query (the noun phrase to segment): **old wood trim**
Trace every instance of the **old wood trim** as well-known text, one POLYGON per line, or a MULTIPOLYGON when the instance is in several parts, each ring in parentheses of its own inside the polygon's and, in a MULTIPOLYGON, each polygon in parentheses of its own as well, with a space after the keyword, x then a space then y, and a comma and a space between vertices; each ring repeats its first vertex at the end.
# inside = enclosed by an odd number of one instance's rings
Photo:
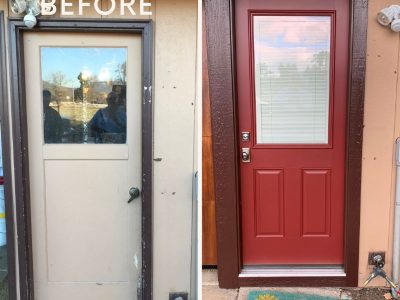
POLYGON ((5 206, 6 219, 8 268, 9 294, 9 299, 16 299, 16 261, 14 227, 14 216, 13 212, 14 210, 12 188, 12 174, 11 159, 10 138, 9 129, 8 104, 7 81, 6 56, 5 39, 4 41, 5 32, 4 13, 0 10, 0 117, 2 141, 2 146, 3 162, 5 206))
POLYGON ((218 264, 218 274, 220 286, 226 288, 236 288, 240 286, 260 286, 264 285, 289 286, 358 286, 358 270, 360 215, 360 204, 363 118, 366 53, 367 19, 368 2, 364 0, 352 0, 348 2, 351 7, 351 29, 348 101, 346 158, 345 234, 344 238, 345 250, 345 259, 344 266, 347 277, 291 278, 239 278, 239 273, 241 269, 240 213, 239 172, 236 133, 236 100, 234 32, 234 0, 205 0, 208 53, 213 137, 213 151, 214 155, 217 232, 218 264))
MULTIPOLYGON (((33 30, 39 32, 113 32, 141 34, 142 38, 142 178, 142 291, 141 300, 152 300, 152 281, 153 225, 152 221, 153 201, 153 99, 152 91, 153 71, 153 26, 151 20, 128 21, 124 20, 119 21, 113 20, 108 21, 92 19, 88 20, 81 20, 39 19, 38 24, 33 30)), ((23 37, 24 32, 28 31, 22 20, 13 18, 9 20, 11 80, 11 103, 14 155, 15 192, 16 202, 18 245, 18 251, 21 300, 34 300, 32 246, 29 186, 29 161, 26 110, 23 37)))
MULTIPOLYGON (((202 265, 204 266, 213 267, 217 265, 217 258, 215 210, 214 177, 212 147, 212 137, 211 122, 210 103, 209 86, 208 69, 207 54, 206 31, 203 25, 202 32, 202 107, 202 171, 202 221, 202 265)), ((203 24, 205 24, 205 19, 204 8, 203 11, 203 24)))

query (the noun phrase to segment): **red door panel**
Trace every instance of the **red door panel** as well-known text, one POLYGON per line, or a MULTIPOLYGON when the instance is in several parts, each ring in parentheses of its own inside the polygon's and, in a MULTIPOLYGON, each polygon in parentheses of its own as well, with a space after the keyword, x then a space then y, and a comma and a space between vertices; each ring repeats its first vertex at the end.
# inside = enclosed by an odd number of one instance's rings
MULTIPOLYGON (((250 162, 240 162, 242 237, 243 265, 343 264, 345 147, 346 143, 346 127, 349 38, 349 14, 350 2, 346 0, 288 0, 272 1, 239 0, 235 2, 235 23, 238 111, 238 136, 241 154, 242 148, 250 148, 250 162), (289 124, 300 114, 308 115, 303 111, 307 104, 307 91, 301 88, 297 97, 289 94, 296 90, 296 84, 303 85, 301 75, 285 81, 283 77, 285 63, 265 71, 271 83, 277 77, 286 85, 281 87, 277 84, 270 88, 260 79, 258 84, 255 73, 265 65, 256 63, 255 42, 259 50, 266 49, 264 58, 268 60, 269 43, 287 44, 278 41, 284 37, 278 36, 273 40, 255 41, 255 18, 260 16, 301 17, 324 17, 330 19, 329 44, 330 50, 326 58, 329 62, 328 84, 326 84, 326 91, 315 88, 314 94, 327 93, 326 126, 326 142, 265 142, 258 139, 261 129, 268 135, 272 136, 269 126, 273 126, 280 136, 280 118, 289 124), (269 109, 270 116, 262 111, 257 99, 269 93, 273 94, 275 101, 269 109), (242 132, 250 132, 250 137, 248 141, 242 139, 242 132), (256 92, 257 84, 264 85, 261 95, 256 92), (299 107, 296 102, 297 98, 304 103, 299 107), (291 97, 290 101, 283 98, 285 93, 291 97), (275 116, 279 123, 274 123, 275 116), (274 74, 279 69, 279 75, 274 74), (283 114, 279 109, 284 109, 283 114)), ((303 25, 299 24, 299 28, 286 35, 296 40, 303 25)), ((281 55, 275 51, 273 55, 285 58, 284 48, 281 55)), ((258 30, 273 30, 273 24, 258 30)), ((296 72, 307 74, 301 65, 296 72)), ((292 52, 288 52, 287 58, 289 67, 292 52)), ((314 70, 316 81, 322 77, 314 70)), ((267 100, 260 100, 263 105, 270 105, 267 100)), ((301 134, 302 127, 292 129, 301 134)), ((314 121, 324 127, 324 122, 314 121)), ((285 131, 290 135, 291 128, 285 131)), ((282 140, 287 138, 284 132, 282 140)), ((305 131, 310 129, 304 125, 305 131)))

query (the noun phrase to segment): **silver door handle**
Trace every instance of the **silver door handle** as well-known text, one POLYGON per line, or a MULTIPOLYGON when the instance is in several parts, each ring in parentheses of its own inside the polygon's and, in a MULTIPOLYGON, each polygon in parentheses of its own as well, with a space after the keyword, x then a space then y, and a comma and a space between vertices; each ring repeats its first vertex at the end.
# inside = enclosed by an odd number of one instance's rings
POLYGON ((129 193, 130 197, 128 201, 128 203, 131 203, 132 201, 140 196, 140 192, 139 188, 135 187, 131 187, 133 188, 130 188, 129 193))
POLYGON ((242 148, 241 154, 242 162, 250 162, 251 158, 250 160, 250 148, 242 148))

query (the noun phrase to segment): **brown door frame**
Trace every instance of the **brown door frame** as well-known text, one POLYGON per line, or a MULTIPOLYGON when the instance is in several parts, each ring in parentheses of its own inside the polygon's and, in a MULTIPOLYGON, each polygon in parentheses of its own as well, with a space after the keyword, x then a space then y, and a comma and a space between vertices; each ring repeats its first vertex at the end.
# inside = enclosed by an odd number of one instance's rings
POLYGON ((0 149, 3 154, 3 167, 5 207, 6 221, 6 231, 8 267, 8 275, 9 299, 16 299, 17 295, 16 284, 16 261, 14 227, 14 210, 12 185, 10 135, 8 129, 9 119, 7 83, 6 55, 5 38, 5 27, 4 12, 0 10, 0 119, 1 127, 2 149, 0 149))
POLYGON ((349 80, 348 97, 346 158, 345 195, 345 206, 344 263, 345 277, 282 277, 278 278, 249 277, 243 278, 239 277, 242 264, 241 259, 240 192, 238 143, 236 136, 237 105, 236 100, 234 10, 236 0, 205 0, 208 60, 210 87, 212 123, 216 208, 218 263, 218 277, 220 286, 224 288, 236 288, 243 286, 358 286, 358 281, 361 175, 363 119, 367 28, 368 0, 349 0, 351 16, 349 80))
MULTIPOLYGON (((34 300, 32 245, 30 199, 29 162, 26 111, 23 34, 30 31, 43 32, 89 32, 106 33, 113 32, 136 34, 141 34, 142 38, 142 193, 142 259, 141 300, 152 300, 153 224, 153 182, 153 97, 152 92, 153 70, 153 24, 151 20, 115 20, 93 19, 39 19, 37 26, 29 31, 20 18, 9 18, 10 57, 11 85, 11 108, 12 118, 14 167, 16 212, 16 223, 17 227, 20 295, 21 300, 34 300)), ((11 132, 8 124, 3 124, 3 131, 11 132)))

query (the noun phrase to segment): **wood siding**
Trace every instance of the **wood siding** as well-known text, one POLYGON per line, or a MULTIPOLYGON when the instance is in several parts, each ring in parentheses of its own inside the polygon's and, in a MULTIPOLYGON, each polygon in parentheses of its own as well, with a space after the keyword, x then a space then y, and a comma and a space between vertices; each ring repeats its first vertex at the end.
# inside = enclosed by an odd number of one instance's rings
POLYGON ((213 167, 211 118, 210 104, 209 85, 206 43, 205 32, 205 26, 203 26, 203 55, 202 59, 203 63, 203 76, 202 80, 203 84, 202 91, 203 89, 203 105, 202 128, 202 175, 203 173, 202 186, 203 193, 202 196, 202 222, 202 248, 202 262, 204 266, 213 266, 217 265, 216 232, 215 209, 214 175, 213 167))

